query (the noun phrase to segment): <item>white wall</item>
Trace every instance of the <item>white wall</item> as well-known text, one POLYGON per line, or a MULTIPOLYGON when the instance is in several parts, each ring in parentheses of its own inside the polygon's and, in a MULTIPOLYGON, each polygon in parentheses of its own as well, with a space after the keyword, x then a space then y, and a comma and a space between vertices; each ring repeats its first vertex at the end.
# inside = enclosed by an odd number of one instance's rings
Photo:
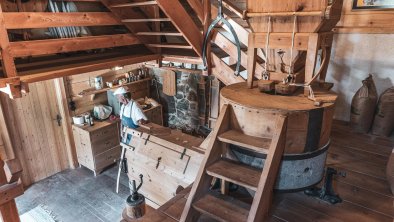
POLYGON ((390 34, 337 34, 334 41, 330 64, 327 75, 326 82, 333 82, 335 85, 333 90, 339 94, 336 108, 335 119, 348 121, 350 114, 350 106, 352 98, 355 93, 361 85, 361 80, 367 77, 369 73, 373 74, 379 95, 386 89, 394 85, 394 35, 390 34))

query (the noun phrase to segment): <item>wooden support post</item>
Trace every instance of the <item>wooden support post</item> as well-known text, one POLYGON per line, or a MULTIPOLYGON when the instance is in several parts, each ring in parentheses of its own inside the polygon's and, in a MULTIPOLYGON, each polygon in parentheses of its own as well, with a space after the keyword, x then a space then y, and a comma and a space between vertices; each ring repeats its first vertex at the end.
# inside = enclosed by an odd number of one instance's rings
POLYGON ((254 34, 252 33, 249 34, 248 47, 248 52, 247 71, 247 84, 249 88, 252 88, 253 86, 253 77, 255 72, 256 66, 257 49, 255 47, 254 40, 255 42, 254 34))
MULTIPOLYGON (((316 63, 319 47, 320 49, 320 37, 319 33, 311 33, 309 36, 307 54, 305 68, 305 81, 306 83, 312 80, 313 77, 315 72, 316 63)), ((309 96, 309 89, 305 88, 304 94, 309 96)))
MULTIPOLYGON (((333 41, 333 36, 334 34, 335 33, 331 32, 325 35, 324 43, 326 44, 322 44, 323 46, 321 47, 326 47, 326 57, 330 58, 331 54, 333 41)), ((321 73, 319 78, 320 80, 320 82, 325 82, 327 72, 328 68, 328 63, 323 69, 321 73)))
POLYGON ((17 76, 17 72, 13 57, 11 53, 11 49, 8 35, 5 23, 4 15, 0 4, 0 45, 2 60, 2 65, 5 72, 6 77, 15 77, 17 76))
MULTIPOLYGON (((211 4, 210 0, 203 0, 203 8, 204 16, 203 18, 204 36, 206 35, 211 22, 211 4)), ((206 53, 207 59, 207 65, 208 75, 212 74, 212 65, 211 46, 211 42, 209 41, 207 45, 206 53)))
POLYGON ((7 176, 4 167, 4 162, 0 157, 0 191, 1 195, 0 200, 0 220, 6 222, 20 222, 18 211, 15 202, 14 198, 22 194, 23 194, 23 187, 20 180, 21 168, 19 161, 9 161, 7 167, 6 166, 7 172, 7 176))
MULTIPOLYGON (((156 47, 156 53, 160 55, 159 60, 158 58, 157 63, 158 67, 161 67, 162 65, 162 60, 161 53, 162 55, 162 50, 159 46, 157 49, 156 47)), ((160 10, 159 6, 155 5, 153 8, 154 18, 160 18, 160 10)), ((162 24, 159 22, 155 22, 154 25, 153 30, 156 32, 160 32, 161 28, 160 25, 162 24)), ((159 34, 156 38, 156 42, 157 44, 161 44, 161 37, 159 34)))

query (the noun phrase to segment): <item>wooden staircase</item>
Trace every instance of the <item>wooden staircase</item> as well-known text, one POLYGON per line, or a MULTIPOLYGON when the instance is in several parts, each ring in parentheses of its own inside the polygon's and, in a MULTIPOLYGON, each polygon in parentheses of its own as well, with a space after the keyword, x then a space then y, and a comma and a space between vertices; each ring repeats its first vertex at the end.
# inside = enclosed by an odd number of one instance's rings
POLYGON ((208 145, 207 150, 196 180, 191 191, 181 217, 181 221, 193 222, 198 220, 198 217, 202 214, 219 221, 229 221, 240 222, 245 221, 252 222, 261 222, 267 217, 271 204, 273 190, 280 165, 285 146, 286 128, 287 117, 283 116, 276 116, 275 132, 272 138, 262 138, 247 135, 233 128, 235 120, 231 105, 225 104, 222 108, 217 122, 208 145), (209 189, 211 183, 214 178, 218 178, 224 181, 231 182, 238 185, 255 191, 253 203, 249 205, 228 196, 214 193, 209 189), (266 154, 266 160, 262 170, 241 164, 228 159, 224 155, 231 144, 255 152, 266 154))
POLYGON ((125 0, 100 0, 117 18, 132 33, 148 48, 154 53, 161 54, 163 58, 168 57, 173 57, 173 51, 176 50, 180 51, 179 56, 184 58, 190 58, 190 62, 201 60, 202 52, 202 36, 195 33, 202 33, 201 28, 193 20, 180 1, 176 0, 156 0, 152 1, 140 0, 135 0, 131 1, 125 0))

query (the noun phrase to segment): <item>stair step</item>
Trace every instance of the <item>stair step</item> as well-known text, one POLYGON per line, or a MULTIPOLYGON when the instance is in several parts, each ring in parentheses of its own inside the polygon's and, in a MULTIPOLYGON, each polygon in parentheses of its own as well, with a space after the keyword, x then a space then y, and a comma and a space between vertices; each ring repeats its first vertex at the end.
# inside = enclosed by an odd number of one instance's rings
POLYGON ((271 139, 267 138, 263 138, 246 135, 239 131, 235 130, 230 130, 225 132, 218 136, 219 141, 243 147, 259 153, 266 154, 267 154, 271 143, 271 139))
POLYGON ((172 20, 169 18, 153 18, 149 19, 150 18, 146 19, 124 19, 120 21, 124 23, 128 23, 145 22, 169 22, 172 20))
POLYGON ((182 34, 178 32, 139 32, 135 34, 137 35, 152 36, 182 36, 182 34))
POLYGON ((184 44, 174 44, 168 43, 170 44, 148 44, 147 46, 151 47, 162 48, 169 48, 186 49, 192 49, 192 46, 184 44))
POLYGON ((193 208, 201 213, 221 222, 236 222, 247 221, 249 210, 241 206, 244 204, 238 204, 240 201, 225 200, 214 196, 209 194, 207 194, 199 200, 193 204, 193 208), (235 201, 237 204, 234 204, 235 201))
POLYGON ((146 1, 144 2, 137 2, 129 3, 119 4, 111 5, 110 7, 114 8, 129 7, 137 7, 153 5, 157 5, 157 2, 155 1, 146 1))
POLYGON ((250 189, 256 191, 258 186, 262 171, 258 169, 228 160, 223 159, 216 162, 207 168, 207 174, 214 177, 219 178, 224 180, 250 189))

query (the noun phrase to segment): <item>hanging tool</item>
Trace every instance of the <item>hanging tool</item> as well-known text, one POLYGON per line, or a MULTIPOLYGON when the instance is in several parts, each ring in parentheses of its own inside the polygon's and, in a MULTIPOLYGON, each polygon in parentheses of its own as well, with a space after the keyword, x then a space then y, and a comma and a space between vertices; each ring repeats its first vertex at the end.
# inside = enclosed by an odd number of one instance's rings
POLYGON ((267 30, 266 42, 265 51, 265 69, 262 74, 262 79, 265 80, 269 80, 269 70, 268 72, 269 66, 269 61, 268 63, 269 57, 269 43, 271 28, 271 17, 270 15, 268 19, 267 30))
POLYGON ((297 25, 297 15, 294 15, 293 31, 292 34, 292 42, 290 56, 290 60, 288 72, 287 78, 284 81, 284 83, 291 83, 295 81, 294 72, 292 74, 293 64, 293 54, 295 42, 295 37, 297 25))
POLYGON ((221 22, 225 24, 229 29, 231 33, 234 38, 237 49, 238 54, 238 58, 236 68, 235 75, 238 76, 240 72, 241 58, 241 47, 239 39, 234 29, 230 23, 224 18, 224 15, 222 9, 223 9, 223 5, 222 0, 219 0, 218 14, 216 18, 210 25, 204 37, 203 48, 203 58, 204 70, 208 70, 207 63, 207 54, 206 56, 207 51, 207 47, 210 35, 213 30, 218 23, 221 22))

